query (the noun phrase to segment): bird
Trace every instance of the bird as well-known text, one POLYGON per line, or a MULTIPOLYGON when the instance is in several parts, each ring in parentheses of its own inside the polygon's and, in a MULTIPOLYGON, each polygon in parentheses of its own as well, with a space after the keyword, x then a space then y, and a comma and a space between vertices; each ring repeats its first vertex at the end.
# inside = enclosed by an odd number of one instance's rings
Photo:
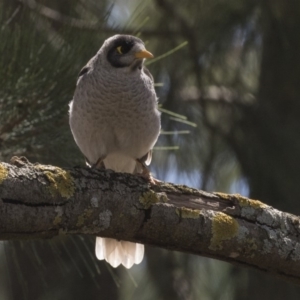
MULTIPOLYGON (((158 98, 155 91, 153 77, 144 64, 145 59, 154 57, 152 53, 147 50, 143 41, 135 36, 119 34, 106 39, 100 49, 96 54, 79 73, 76 87, 73 98, 69 105, 69 123, 75 142, 85 157, 88 165, 93 168, 103 168, 125 173, 140 174, 151 182, 152 178, 146 166, 150 164, 152 156, 152 149, 158 138, 161 126, 161 117, 158 108, 158 98)), ((113 268, 122 265, 129 269, 135 264, 139 264, 143 260, 144 252, 144 245, 125 241, 119 241, 109 238, 96 237, 96 255, 99 260, 106 260, 113 268)))

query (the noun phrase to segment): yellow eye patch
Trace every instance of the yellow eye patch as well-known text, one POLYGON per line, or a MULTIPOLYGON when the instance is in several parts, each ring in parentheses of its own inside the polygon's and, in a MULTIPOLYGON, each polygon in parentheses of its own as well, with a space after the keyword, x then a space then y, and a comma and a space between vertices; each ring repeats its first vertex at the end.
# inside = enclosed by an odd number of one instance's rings
POLYGON ((121 54, 123 54, 122 50, 122 46, 120 46, 116 48, 118 53, 121 54))

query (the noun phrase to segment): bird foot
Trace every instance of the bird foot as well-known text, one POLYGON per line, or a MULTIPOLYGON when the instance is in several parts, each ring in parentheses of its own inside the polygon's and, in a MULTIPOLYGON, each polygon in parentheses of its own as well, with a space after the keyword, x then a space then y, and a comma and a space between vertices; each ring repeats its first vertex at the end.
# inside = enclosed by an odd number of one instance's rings
POLYGON ((144 173, 139 173, 135 174, 143 178, 151 184, 154 185, 159 185, 163 182, 159 180, 155 178, 154 178, 150 172, 146 173, 142 172, 144 173))
POLYGON ((157 185, 161 184, 161 181, 157 179, 154 178, 148 169, 143 162, 142 162, 138 160, 137 160, 140 164, 142 168, 142 172, 140 173, 138 173, 136 174, 142 177, 151 184, 153 185, 157 185))
POLYGON ((105 169, 105 165, 104 164, 103 159, 101 156, 94 165, 93 163, 91 166, 92 169, 105 169))

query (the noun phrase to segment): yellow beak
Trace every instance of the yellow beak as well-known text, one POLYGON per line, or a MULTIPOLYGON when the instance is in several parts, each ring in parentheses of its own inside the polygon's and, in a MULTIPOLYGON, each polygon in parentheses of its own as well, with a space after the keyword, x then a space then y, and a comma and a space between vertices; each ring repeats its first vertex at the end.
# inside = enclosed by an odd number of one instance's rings
POLYGON ((154 55, 145 49, 146 50, 143 50, 139 52, 135 53, 135 57, 138 58, 153 58, 154 56, 154 55))

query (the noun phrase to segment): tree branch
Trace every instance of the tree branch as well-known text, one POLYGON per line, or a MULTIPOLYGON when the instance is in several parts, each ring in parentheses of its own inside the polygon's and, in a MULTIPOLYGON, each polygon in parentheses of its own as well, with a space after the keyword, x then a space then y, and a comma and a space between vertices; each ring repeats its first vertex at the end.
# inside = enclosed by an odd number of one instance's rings
POLYGON ((138 176, 99 170, 80 168, 62 168, 37 164, 31 164, 25 159, 14 157, 11 164, 0 163, 0 240, 39 238, 48 238, 61 234, 83 234, 96 235, 137 242, 218 259, 232 263, 250 267, 280 276, 290 281, 300 284, 300 264, 299 217, 279 211, 259 201, 246 198, 239 195, 232 195, 217 193, 209 193, 184 186, 165 183, 158 185, 151 185, 138 176))

